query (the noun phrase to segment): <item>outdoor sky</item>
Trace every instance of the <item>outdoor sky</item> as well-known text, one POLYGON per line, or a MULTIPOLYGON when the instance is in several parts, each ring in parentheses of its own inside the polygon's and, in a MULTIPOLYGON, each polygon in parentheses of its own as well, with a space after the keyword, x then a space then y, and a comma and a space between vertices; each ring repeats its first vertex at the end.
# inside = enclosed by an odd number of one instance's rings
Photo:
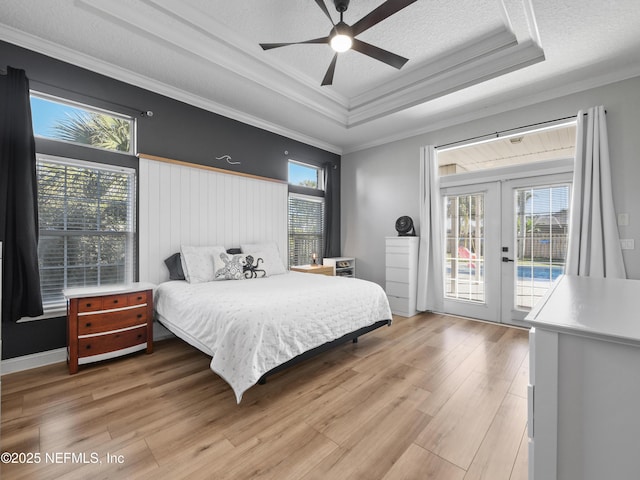
POLYGON ((32 121, 35 136, 51 137, 51 128, 57 119, 65 118, 67 113, 83 111, 80 109, 32 96, 31 97, 32 121))

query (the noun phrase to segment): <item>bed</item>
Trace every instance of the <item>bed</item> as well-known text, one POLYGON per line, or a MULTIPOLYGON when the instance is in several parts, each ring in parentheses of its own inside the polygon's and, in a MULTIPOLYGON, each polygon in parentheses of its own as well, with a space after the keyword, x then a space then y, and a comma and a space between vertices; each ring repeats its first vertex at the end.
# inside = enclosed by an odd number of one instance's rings
POLYGON ((379 285, 364 280, 286 271, 280 274, 240 281, 211 281, 192 283, 182 280, 163 282, 155 292, 155 308, 158 321, 180 338, 212 357, 210 368, 231 386, 239 404, 245 391, 271 374, 337 343, 357 338, 361 334, 391 323, 392 316, 386 295, 379 285))

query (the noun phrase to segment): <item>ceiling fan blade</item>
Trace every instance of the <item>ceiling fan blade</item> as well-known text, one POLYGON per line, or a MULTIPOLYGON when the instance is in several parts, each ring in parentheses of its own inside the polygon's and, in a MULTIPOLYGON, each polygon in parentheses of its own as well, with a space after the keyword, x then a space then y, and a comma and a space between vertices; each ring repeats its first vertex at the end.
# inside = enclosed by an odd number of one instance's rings
POLYGON ((330 21, 332 25, 336 26, 335 25, 331 16, 323 0, 315 0, 317 5, 321 8, 330 21))
POLYGON ((353 37, 361 33, 413 3, 414 3, 418 0, 388 0, 351 26, 352 27, 353 37))
POLYGON ((329 43, 329 36, 303 41, 298 42, 280 43, 261 43, 260 45, 263 50, 267 50, 291 45, 304 44, 318 44, 329 43))
POLYGON ((370 57, 385 63, 398 69, 400 69, 409 59, 400 56, 388 51, 354 38, 353 41, 352 49, 370 57))
POLYGON ((338 56, 338 53, 335 53, 335 54, 325 75, 322 81, 321 86, 332 85, 335 69, 336 64, 338 56))

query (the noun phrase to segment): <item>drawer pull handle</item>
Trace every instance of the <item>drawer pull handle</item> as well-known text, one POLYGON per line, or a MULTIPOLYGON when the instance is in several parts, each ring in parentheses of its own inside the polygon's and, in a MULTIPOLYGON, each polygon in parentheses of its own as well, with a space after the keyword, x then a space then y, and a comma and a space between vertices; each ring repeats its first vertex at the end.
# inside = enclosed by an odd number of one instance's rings
POLYGON ((142 338, 142 334, 138 334, 137 338, 140 338, 138 339, 142 338))
POLYGON ((90 308, 92 305, 92 303, 86 303, 86 308, 90 308))
POLYGON ((142 318, 142 314, 138 314, 137 317, 138 318, 142 318))
POLYGON ((87 322, 86 325, 86 327, 91 327, 92 325, 92 323, 91 322, 87 322))
POLYGON ((86 346, 86 348, 87 350, 91 348, 91 345, 90 344, 86 346))
POLYGON ((114 302, 112 303, 116 304, 120 301, 117 299, 116 299, 112 301, 114 302))

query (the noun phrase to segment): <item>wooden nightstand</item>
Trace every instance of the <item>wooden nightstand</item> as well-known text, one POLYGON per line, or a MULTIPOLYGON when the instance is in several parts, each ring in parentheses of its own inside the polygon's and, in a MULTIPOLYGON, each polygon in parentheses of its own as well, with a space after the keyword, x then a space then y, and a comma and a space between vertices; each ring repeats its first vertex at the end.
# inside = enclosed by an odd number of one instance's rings
POLYGON ((295 266, 290 268, 291 271, 294 271, 306 273, 321 274, 329 276, 334 276, 334 270, 332 266, 314 265, 304 265, 300 266, 295 266))
POLYGON ((128 285, 118 286, 75 288, 65 289, 63 293, 67 299, 67 315, 68 361, 70 374, 77 373, 79 365, 111 358, 146 349, 147 354, 153 351, 153 284, 145 283, 133 283, 128 285))

